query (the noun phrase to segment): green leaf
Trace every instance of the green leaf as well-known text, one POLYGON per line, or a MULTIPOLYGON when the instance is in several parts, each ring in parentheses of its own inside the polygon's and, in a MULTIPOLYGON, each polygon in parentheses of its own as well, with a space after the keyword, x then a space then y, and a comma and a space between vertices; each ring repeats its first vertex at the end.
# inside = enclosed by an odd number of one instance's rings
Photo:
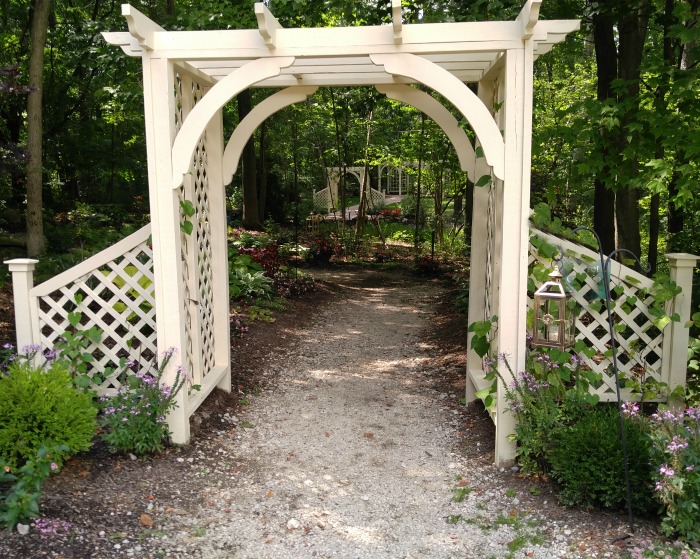
POLYGON ((472 349, 476 352, 479 357, 482 358, 487 354, 490 348, 490 343, 487 338, 480 336, 474 336, 471 341, 471 345, 472 349))
POLYGON ((72 327, 77 327, 80 323, 80 321, 82 317, 82 313, 78 312, 69 312, 67 318, 69 322, 72 327))
POLYGON ((491 183, 492 179, 493 178, 489 175, 484 175, 479 178, 475 184, 476 187, 482 187, 487 185, 491 183))
POLYGON ((196 211, 195 207, 194 206, 190 200, 183 200, 181 201, 180 202, 180 206, 183 212, 187 217, 191 217, 195 215, 196 211))
POLYGON ((193 224, 191 221, 187 220, 180 224, 180 230, 187 235, 191 235, 193 231, 193 224))
POLYGON ((655 325, 657 329, 662 330, 672 321, 672 318, 666 315, 665 315, 658 318, 653 321, 654 327, 655 325))

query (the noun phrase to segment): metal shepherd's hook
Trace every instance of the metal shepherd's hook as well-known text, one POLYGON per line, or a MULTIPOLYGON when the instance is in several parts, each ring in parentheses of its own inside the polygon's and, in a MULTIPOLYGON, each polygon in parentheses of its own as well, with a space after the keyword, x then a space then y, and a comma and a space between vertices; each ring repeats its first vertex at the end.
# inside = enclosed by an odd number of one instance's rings
POLYGON ((596 231, 587 227, 577 227, 572 231, 572 235, 580 231, 587 231, 593 234, 597 242, 602 274, 602 280, 605 294, 608 325, 611 346, 613 370, 615 379, 619 421, 619 434, 622 448, 626 489, 628 520, 630 532, 634 532, 631 495, 631 488, 629 474, 629 464, 624 426, 617 357, 617 347, 611 309, 611 299, 609 283, 610 276, 609 272, 610 262, 616 255, 624 253, 632 257, 646 274, 651 269, 645 269, 636 255, 627 249, 616 249, 606 257, 603 253, 601 241, 596 231))

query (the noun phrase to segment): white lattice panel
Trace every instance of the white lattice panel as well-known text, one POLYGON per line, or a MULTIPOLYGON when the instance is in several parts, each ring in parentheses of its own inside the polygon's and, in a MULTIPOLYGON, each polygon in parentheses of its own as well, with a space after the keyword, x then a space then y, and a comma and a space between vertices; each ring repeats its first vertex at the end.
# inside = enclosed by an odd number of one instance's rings
MULTIPOLYGON (((185 298, 183 308, 185 315, 186 347, 184 351, 186 369, 191 372, 197 384, 212 371, 215 365, 214 350, 213 278, 209 198, 207 136, 206 131, 199 140, 194 153, 190 169, 190 177, 179 190, 179 200, 191 202, 196 212, 192 217, 181 216, 182 222, 186 219, 192 222, 193 230, 191 234, 182 233, 181 242, 183 280, 185 291, 185 298)), ((189 73, 181 71, 180 87, 175 88, 176 106, 183 106, 181 119, 186 118, 187 114, 206 93, 209 86, 202 83, 189 73)))
MULTIPOLYGON (((652 285, 653 281, 614 261, 610 267, 610 285, 614 303, 612 307, 613 322, 617 329, 615 338, 618 349, 618 368, 621 374, 631 376, 644 374, 661 380, 661 364, 663 333, 654 326, 654 318, 648 311, 654 299, 646 293, 652 285)), ((532 229, 531 233, 559 248, 567 266, 573 266, 572 274, 584 279, 579 290, 570 289, 571 293, 582 309, 577 320, 577 339, 585 340, 588 345, 597 349, 598 355, 592 359, 586 359, 587 366, 603 375, 603 383, 593 391, 604 401, 616 399, 614 379, 611 360, 603 355, 610 349, 610 338, 605 300, 602 288, 599 257, 596 253, 562 239, 532 229)), ((549 268, 552 262, 538 255, 536 248, 530 243, 529 265, 538 261, 549 268)))
POLYGON ((325 188, 314 192, 313 198, 314 206, 317 208, 323 208, 329 211, 332 207, 332 199, 330 187, 325 188))
POLYGON ((369 203, 370 207, 375 208, 382 208, 385 204, 385 195, 380 191, 370 188, 369 192, 370 196, 369 203))
POLYGON ((195 239, 197 260, 197 284, 199 331, 199 356, 202 375, 204 378, 214 367, 214 344, 213 285, 212 254, 210 220, 211 213, 209 204, 207 166, 206 134, 200 141, 196 150, 193 170, 194 180, 194 192, 196 215, 195 239))
MULTIPOLYGON (((100 344, 88 346, 87 350, 93 357, 90 374, 102 373, 108 368, 118 369, 120 358, 136 361, 139 367, 147 367, 156 354, 156 330, 152 252, 149 242, 150 225, 63 274, 35 287, 31 293, 37 300, 40 343, 45 348, 52 348, 60 337, 69 329, 68 314, 76 311, 82 314, 80 329, 86 330, 95 326, 104 332, 100 344)), ((100 393, 108 393, 120 387, 117 371, 95 387, 100 393)))

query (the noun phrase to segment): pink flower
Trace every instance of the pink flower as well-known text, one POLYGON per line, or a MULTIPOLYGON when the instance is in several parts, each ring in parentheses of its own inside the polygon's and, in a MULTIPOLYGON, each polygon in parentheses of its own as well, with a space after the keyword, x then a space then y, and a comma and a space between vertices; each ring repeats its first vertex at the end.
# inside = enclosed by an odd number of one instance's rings
POLYGON ((50 465, 50 467, 52 471, 56 471, 58 469, 58 465, 56 463, 52 462, 50 465))

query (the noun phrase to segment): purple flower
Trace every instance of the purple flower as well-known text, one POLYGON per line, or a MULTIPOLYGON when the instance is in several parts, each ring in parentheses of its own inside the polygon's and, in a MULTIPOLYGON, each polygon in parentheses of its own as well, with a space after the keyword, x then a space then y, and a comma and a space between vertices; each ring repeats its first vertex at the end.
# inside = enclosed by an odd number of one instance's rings
POLYGON ((22 351, 25 354, 32 354, 41 351, 41 345, 32 344, 30 345, 23 346, 22 351))
POLYGON ((622 405, 622 412, 626 415, 630 417, 635 417, 639 415, 640 408, 636 403, 632 402, 624 402, 622 405))
POLYGON ((692 407, 688 408, 685 412, 685 415, 689 418, 698 421, 700 421, 700 406, 694 406, 696 407, 692 407))
POLYGON ((667 450, 672 453, 675 453, 688 447, 688 441, 677 435, 674 435, 671 441, 667 446, 667 450))
POLYGON ((695 466, 694 465, 690 465, 685 467, 685 471, 693 471, 695 470, 695 466))
POLYGON ((650 417, 654 419, 661 422, 666 421, 673 423, 681 423, 683 419, 683 412, 666 409, 658 411, 650 417))
POLYGON ((56 463, 52 462, 50 465, 50 467, 52 471, 56 471, 58 469, 58 465, 56 463))
POLYGON ((15 346, 13 344, 9 343, 5 343, 2 347, 3 347, 3 349, 11 350, 14 349, 15 346))
POLYGON ((669 466, 666 464, 662 464, 659 469, 659 473, 666 476, 670 477, 674 475, 675 475, 675 471, 669 466))

